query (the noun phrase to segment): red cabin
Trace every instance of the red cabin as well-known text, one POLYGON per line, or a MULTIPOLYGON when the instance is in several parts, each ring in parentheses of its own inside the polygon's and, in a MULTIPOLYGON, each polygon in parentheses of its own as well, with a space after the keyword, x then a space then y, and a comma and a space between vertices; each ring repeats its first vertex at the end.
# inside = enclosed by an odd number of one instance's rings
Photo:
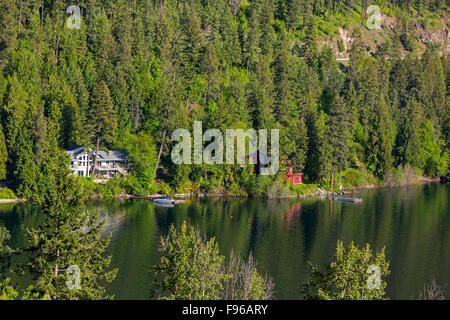
POLYGON ((294 185, 303 184, 303 173, 295 173, 293 172, 293 168, 289 160, 286 165, 286 176, 287 178, 293 186, 294 185))

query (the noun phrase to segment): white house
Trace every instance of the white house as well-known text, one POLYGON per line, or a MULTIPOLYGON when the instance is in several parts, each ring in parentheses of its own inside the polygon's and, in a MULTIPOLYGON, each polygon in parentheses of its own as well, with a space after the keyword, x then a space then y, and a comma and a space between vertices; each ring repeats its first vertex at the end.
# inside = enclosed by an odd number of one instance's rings
MULTIPOLYGON (((128 155, 125 151, 117 150, 112 150, 106 151, 98 150, 97 165, 98 175, 107 178, 118 176, 126 176, 130 167, 128 160, 128 155)), ((83 146, 75 145, 66 150, 66 152, 70 157, 70 169, 74 175, 88 177, 92 174, 93 163, 95 156, 95 150, 92 150, 83 146)))

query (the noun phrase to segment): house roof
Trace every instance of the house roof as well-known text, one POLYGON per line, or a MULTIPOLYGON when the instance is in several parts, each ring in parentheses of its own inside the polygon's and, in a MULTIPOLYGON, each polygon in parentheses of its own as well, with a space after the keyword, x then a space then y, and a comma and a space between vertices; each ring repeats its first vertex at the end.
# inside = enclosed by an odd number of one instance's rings
MULTIPOLYGON (((113 150, 105 151, 99 150, 98 153, 98 157, 97 161, 100 160, 127 160, 128 156, 127 152, 126 151, 118 150, 113 150)), ((94 154, 96 153, 94 152, 93 152, 94 154)))
POLYGON ((69 155, 71 159, 75 159, 79 154, 84 152, 85 148, 84 146, 74 145, 73 145, 67 149, 66 152, 69 155))
MULTIPOLYGON (((97 161, 105 160, 116 161, 120 161, 127 160, 128 158, 128 154, 126 151, 120 150, 111 150, 107 151, 99 150, 98 152, 98 156, 97 161)), ((86 151, 86 150, 92 152, 95 156, 95 151, 90 150, 92 149, 87 148, 84 146, 77 145, 73 145, 66 150, 66 152, 71 158, 71 160, 74 160, 80 154, 86 151)))

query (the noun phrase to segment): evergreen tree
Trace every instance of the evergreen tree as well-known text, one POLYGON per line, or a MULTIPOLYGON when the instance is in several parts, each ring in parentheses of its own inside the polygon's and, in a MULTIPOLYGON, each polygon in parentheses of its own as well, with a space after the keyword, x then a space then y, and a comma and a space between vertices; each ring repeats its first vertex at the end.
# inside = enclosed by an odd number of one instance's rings
POLYGON ((411 99, 407 106, 407 116, 404 125, 402 129, 403 138, 402 145, 403 155, 402 160, 403 158, 402 164, 408 164, 415 168, 422 168, 424 163, 423 155, 421 148, 421 129, 423 120, 423 113, 421 104, 414 98, 411 99))
POLYGON ((109 243, 110 236, 102 237, 104 222, 96 213, 87 211, 84 203, 86 194, 81 185, 74 176, 68 176, 67 162, 57 148, 53 150, 54 161, 48 163, 44 171, 48 178, 48 182, 43 199, 42 204, 45 221, 39 228, 25 228, 30 247, 26 249, 30 254, 30 262, 21 266, 18 270, 30 272, 34 279, 34 285, 27 290, 29 295, 43 296, 47 294, 53 299, 96 299, 109 298, 104 296, 105 290, 102 286, 103 281, 111 282, 114 278, 117 270, 106 271, 112 257, 104 257, 104 253, 109 243), (79 268, 80 288, 72 288, 68 285, 69 277, 69 271, 71 266, 79 268))
POLYGON ((5 56, 5 51, 10 48, 14 48, 16 44, 17 36, 17 25, 18 27, 17 18, 17 5, 15 0, 5 0, 0 5, 0 56, 2 63, 5 56))
POLYGON ((117 117, 110 94, 110 92, 105 82, 102 80, 96 88, 93 94, 91 110, 88 117, 89 136, 95 147, 95 151, 92 174, 97 175, 96 170, 98 151, 101 145, 100 143, 112 143, 117 125, 117 117))
POLYGON ((333 177, 336 172, 343 171, 347 168, 349 155, 350 131, 350 115, 344 101, 340 96, 336 96, 330 108, 329 122, 327 128, 327 136, 331 151, 331 173, 332 175, 331 186, 333 189, 333 177))
POLYGON ((295 31, 298 25, 299 21, 302 11, 302 7, 303 1, 301 0, 288 0, 287 3, 288 10, 287 11, 287 24, 288 28, 294 31, 295 31))
POLYGON ((381 95, 378 107, 374 110, 374 114, 372 120, 372 125, 369 134, 368 145, 366 150, 367 154, 367 159, 374 173, 379 177, 383 177, 388 172, 392 165, 392 122, 387 104, 386 104, 384 99, 381 95))
POLYGON ((8 158, 8 154, 7 150, 5 137, 1 123, 0 124, 0 180, 2 180, 6 178, 6 165, 8 158))
POLYGON ((273 64, 274 72, 275 102, 275 106, 274 109, 276 120, 282 123, 286 123, 287 119, 295 112, 295 104, 292 84, 295 70, 293 61, 289 48, 289 43, 287 35, 284 31, 276 48, 276 56, 273 64))
POLYGON ((317 63, 319 54, 318 50, 317 33, 317 28, 316 23, 313 16, 311 12, 307 12, 307 13, 304 19, 304 26, 303 26, 305 34, 304 43, 300 50, 300 54, 305 60, 307 64, 315 69, 317 68, 317 63))

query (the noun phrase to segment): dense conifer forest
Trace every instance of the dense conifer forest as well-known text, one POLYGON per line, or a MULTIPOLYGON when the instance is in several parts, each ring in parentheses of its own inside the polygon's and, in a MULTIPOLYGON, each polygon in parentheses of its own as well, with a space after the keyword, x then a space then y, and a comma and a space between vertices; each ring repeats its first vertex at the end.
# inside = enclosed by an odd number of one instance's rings
MULTIPOLYGON (((235 195, 266 196, 287 192, 282 169, 276 177, 254 176, 252 166, 226 165, 174 165, 171 160, 171 133, 177 128, 192 130, 194 121, 203 121, 203 129, 280 129, 280 153, 293 162, 295 172, 303 172, 307 183, 329 186, 332 174, 338 185, 353 186, 392 182, 412 172, 418 176, 444 177, 449 175, 450 120, 449 122, 450 66, 446 45, 437 41, 420 41, 417 26, 431 31, 437 26, 448 29, 448 5, 445 0, 412 1, 324 0, 78 0, 2 0, 0 4, 0 178, 20 198, 38 197, 49 182, 52 165, 63 153, 55 152, 76 144, 94 148, 97 141, 103 149, 128 151, 133 163, 133 172, 124 179, 113 179, 102 189, 105 194, 127 193, 139 195, 178 192, 190 187, 205 192, 228 192, 235 195), (382 23, 381 30, 369 30, 366 26, 369 15, 366 10, 371 3, 378 5, 384 15, 392 20, 390 29, 382 23), (339 27, 350 31, 351 47, 346 48, 342 40, 337 41, 338 51, 348 53, 348 59, 336 59, 335 41, 339 27), (69 27, 67 9, 71 4, 80 7, 80 29, 69 27), (375 45, 366 41, 368 32, 382 35, 375 45)), ((85 186, 96 189, 92 179, 86 179, 85 186)))

